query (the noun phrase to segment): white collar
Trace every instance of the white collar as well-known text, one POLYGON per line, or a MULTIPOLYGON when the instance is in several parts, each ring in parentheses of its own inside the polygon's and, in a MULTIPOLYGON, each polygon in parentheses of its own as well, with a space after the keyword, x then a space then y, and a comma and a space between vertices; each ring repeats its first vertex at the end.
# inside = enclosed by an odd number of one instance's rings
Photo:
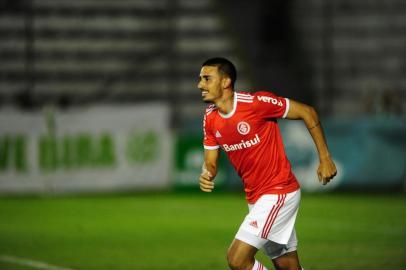
POLYGON ((223 118, 229 118, 233 116, 236 110, 237 106, 237 92, 234 92, 233 103, 233 108, 229 113, 225 114, 221 113, 220 110, 218 111, 219 115, 223 118))

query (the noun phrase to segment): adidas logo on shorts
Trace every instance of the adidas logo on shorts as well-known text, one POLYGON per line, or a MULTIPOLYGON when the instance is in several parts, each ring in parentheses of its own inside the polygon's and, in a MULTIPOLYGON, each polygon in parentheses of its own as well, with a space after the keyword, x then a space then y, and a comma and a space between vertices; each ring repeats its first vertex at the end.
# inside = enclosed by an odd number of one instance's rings
POLYGON ((251 222, 248 224, 254 227, 257 228, 258 228, 257 221, 255 220, 251 222))

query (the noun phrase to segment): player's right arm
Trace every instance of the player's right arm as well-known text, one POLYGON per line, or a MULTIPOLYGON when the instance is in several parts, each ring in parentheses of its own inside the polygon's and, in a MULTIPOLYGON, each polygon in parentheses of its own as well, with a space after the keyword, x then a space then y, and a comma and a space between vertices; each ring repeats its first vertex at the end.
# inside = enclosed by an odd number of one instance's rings
POLYGON ((203 121, 203 127, 204 137, 203 141, 204 149, 204 162, 202 166, 202 173, 200 174, 199 181, 200 189, 205 192, 211 192, 214 188, 214 178, 217 173, 217 163, 219 155, 219 146, 215 136, 214 135, 210 123, 209 117, 210 113, 214 110, 214 105, 210 105, 206 110, 203 121))
POLYGON ((209 150, 205 149, 204 154, 204 162, 202 168, 202 172, 199 178, 200 189, 205 192, 211 192, 214 188, 214 181, 213 181, 217 173, 217 163, 219 155, 219 149, 209 150))

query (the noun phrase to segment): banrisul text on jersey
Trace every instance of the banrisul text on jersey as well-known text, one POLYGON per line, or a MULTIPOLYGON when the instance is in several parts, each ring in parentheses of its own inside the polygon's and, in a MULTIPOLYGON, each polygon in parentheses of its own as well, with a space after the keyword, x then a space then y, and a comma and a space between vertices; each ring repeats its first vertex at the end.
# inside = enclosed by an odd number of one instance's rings
POLYGON ((259 143, 260 141, 258 134, 255 134, 255 136, 253 139, 245 141, 243 140, 242 139, 240 143, 233 144, 231 145, 223 144, 222 147, 226 152, 239 150, 251 147, 259 143))

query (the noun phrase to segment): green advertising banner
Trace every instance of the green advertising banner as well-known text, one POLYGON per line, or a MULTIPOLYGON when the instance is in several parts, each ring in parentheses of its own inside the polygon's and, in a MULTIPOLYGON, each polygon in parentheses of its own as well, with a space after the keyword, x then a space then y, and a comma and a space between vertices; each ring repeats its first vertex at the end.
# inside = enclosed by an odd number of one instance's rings
MULTIPOLYGON (((185 134, 183 135, 179 135, 175 144, 175 163, 174 184, 177 189, 198 189, 199 185, 198 180, 202 170, 202 165, 204 161, 204 152, 202 135, 190 134, 185 134)), ((223 153, 220 157, 219 162, 218 173, 215 179, 216 190, 224 188, 228 179, 227 175, 226 158, 223 153)))
POLYGON ((64 111, 60 111, 47 108, 43 111, 31 112, 26 112, 14 110, 2 111, 0 115, 0 193, 73 192, 81 192, 126 190, 165 189, 170 188, 170 183, 172 148, 172 133, 169 128, 168 112, 169 108, 164 104, 153 104, 113 107, 115 106, 100 106, 64 111))

